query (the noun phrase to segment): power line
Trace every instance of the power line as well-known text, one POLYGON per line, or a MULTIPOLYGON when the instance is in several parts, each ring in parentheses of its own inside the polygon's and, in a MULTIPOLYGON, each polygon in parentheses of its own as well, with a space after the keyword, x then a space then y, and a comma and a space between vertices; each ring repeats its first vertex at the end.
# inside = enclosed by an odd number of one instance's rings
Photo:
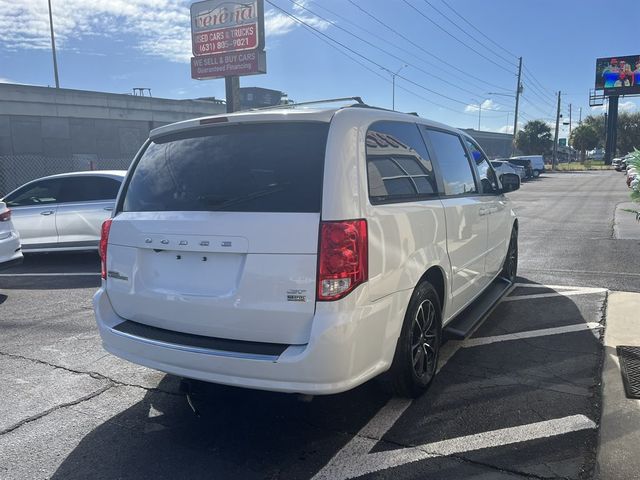
POLYGON ((527 73, 528 72, 529 75, 532 80, 533 81, 544 91, 552 97, 555 95, 555 92, 545 87, 533 74, 525 65, 524 68, 527 73))
POLYGON ((515 72, 512 71, 483 54, 471 46, 467 43, 457 37, 427 16, 420 10, 406 0, 403 0, 403 2, 420 15, 439 29, 452 38, 474 52, 481 57, 485 59, 493 64, 509 73, 513 74, 515 72))
MULTIPOLYGON (((327 35, 298 17, 288 12, 274 3, 270 0, 264 0, 270 5, 283 13, 290 18, 304 26, 318 36, 335 49, 346 55, 346 53, 325 40, 329 40, 356 56, 365 60, 370 63, 387 72, 392 73, 388 68, 370 59, 364 55, 358 52, 327 35)), ((458 103, 467 105, 468 102, 461 101, 434 91, 407 78, 397 74, 396 76, 418 87, 452 101, 458 103)), ((459 114, 468 114, 465 112, 460 112, 449 107, 425 98, 403 87, 398 87, 415 95, 432 104, 459 114)), ((358 61, 357 63, 378 76, 385 78, 382 75, 358 61)), ((355 60, 352 56, 347 55, 350 59, 355 60)))
MULTIPOLYGON (((459 67, 448 62, 444 59, 426 50, 420 45, 414 42, 409 38, 400 32, 386 24, 359 5, 352 0, 347 0, 353 5, 366 15, 381 25, 388 30, 392 32, 430 56, 451 68, 458 69, 459 67)), ((510 91, 510 89, 494 84, 471 74, 466 72, 466 76, 481 82, 491 87, 506 91, 510 91)))
POLYGON ((515 67, 511 60, 505 57, 478 39, 451 19, 447 14, 443 12, 432 4, 429 0, 423 0, 423 1, 442 16, 450 23, 467 36, 492 53, 504 61, 509 65, 515 67))
MULTIPOLYGON (((317 7, 331 14, 337 18, 360 30, 373 37, 379 38, 378 34, 374 33, 358 24, 322 5, 315 1, 312 1, 317 7)), ((483 96, 483 93, 473 92, 453 83, 448 79, 444 78, 433 73, 422 70, 420 71, 439 80, 445 82, 449 85, 453 85, 457 88, 472 94, 475 96, 483 96)), ((436 68, 440 70, 444 70, 441 65, 439 65, 431 61, 427 60, 423 57, 419 56, 412 52, 413 56, 425 64, 436 68)), ((386 40, 386 43, 391 46, 406 53, 406 48, 386 40)), ((478 78, 478 81, 482 82, 499 89, 503 89, 503 87, 495 86, 478 78)), ((487 88, 474 82, 474 86, 483 90, 487 88)), ((420 45, 413 44, 425 53, 420 45)), ((333 25, 339 28, 333 21, 325 20, 330 22, 333 25)), ((360 7, 355 4, 353 5, 360 9, 360 7)), ((394 33, 401 35, 398 31, 394 33)), ((321 18, 318 14, 313 14, 321 18)), ((289 0, 294 4, 293 0, 289 0)), ((467 78, 468 83, 472 83, 468 80, 467 78)), ((407 39, 405 40, 409 41, 411 40, 407 39)))
POLYGON ((474 96, 481 96, 482 94, 470 90, 458 84, 456 84, 444 78, 434 74, 412 63, 408 60, 397 55, 381 47, 376 45, 348 30, 306 7, 305 5, 294 0, 288 0, 294 5, 304 10, 310 14, 330 24, 336 28, 342 31, 377 50, 384 53, 389 56, 418 70, 424 74, 435 78, 441 81, 453 86, 459 90, 470 94, 474 96))

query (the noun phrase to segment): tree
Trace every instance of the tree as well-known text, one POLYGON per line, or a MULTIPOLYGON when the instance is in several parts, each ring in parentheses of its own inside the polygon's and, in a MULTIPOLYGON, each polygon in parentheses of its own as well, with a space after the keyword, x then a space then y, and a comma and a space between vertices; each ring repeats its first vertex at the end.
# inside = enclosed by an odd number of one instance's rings
POLYGON ((597 144, 594 148, 604 148, 606 141, 606 134, 605 115, 596 115, 594 116, 588 116, 582 121, 581 125, 586 125, 591 127, 595 130, 597 137, 597 144))
POLYGON ((621 113, 618 118, 617 150, 619 155, 625 155, 630 152, 634 152, 634 148, 640 149, 640 113, 621 113))
POLYGON ((534 120, 526 123, 523 129, 519 131, 516 137, 516 146, 524 155, 539 154, 549 154, 553 142, 552 137, 551 130, 547 124, 540 120, 534 120))
POLYGON ((585 151, 593 149, 598 145, 599 137, 595 127, 590 124, 584 123, 573 130, 570 138, 572 147, 581 152, 581 157, 584 162, 585 151))

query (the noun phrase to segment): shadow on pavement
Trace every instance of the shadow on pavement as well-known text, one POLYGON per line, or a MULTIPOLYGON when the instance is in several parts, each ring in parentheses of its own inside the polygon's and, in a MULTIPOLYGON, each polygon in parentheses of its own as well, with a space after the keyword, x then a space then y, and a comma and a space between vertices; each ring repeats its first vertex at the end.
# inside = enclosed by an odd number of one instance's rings
MULTIPOLYGON (((57 480, 77 478, 212 478, 273 479, 311 478, 374 416, 389 399, 373 381, 340 395, 315 397, 311 402, 302 402, 294 395, 256 391, 199 383, 194 398, 202 417, 196 417, 178 390, 178 378, 166 375, 157 390, 148 391, 143 399, 110 418, 85 436, 62 462, 52 478, 57 480)), ((590 329, 567 334, 500 342, 460 350, 442 370, 427 393, 415 401, 375 447, 374 451, 398 449, 403 445, 418 445, 574 415, 583 414, 598 423, 600 415, 600 382, 602 347, 599 337, 590 329)), ((543 476, 577 477, 593 471, 598 430, 584 430, 559 436, 464 453, 473 462, 543 476)), ((595 321, 568 297, 553 297, 551 301, 527 300, 501 303, 474 336, 484 337, 595 321)), ((416 471, 403 470, 407 478, 446 478, 464 477, 467 466, 455 458, 447 457, 412 464, 416 471)), ((525 291, 540 292, 544 289, 524 288, 518 295, 525 291)), ((118 386, 103 395, 117 395, 118 386)))
POLYGON ((0 279, 0 289, 29 290, 96 288, 100 286, 100 261, 96 252, 72 252, 70 253, 25 253, 23 264, 4 270, 0 279))

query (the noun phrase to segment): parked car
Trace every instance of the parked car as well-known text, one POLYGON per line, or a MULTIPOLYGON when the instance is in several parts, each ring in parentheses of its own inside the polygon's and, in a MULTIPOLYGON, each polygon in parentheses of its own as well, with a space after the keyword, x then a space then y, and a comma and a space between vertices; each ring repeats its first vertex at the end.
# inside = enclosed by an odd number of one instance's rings
POLYGON ((538 178, 541 173, 545 172, 545 165, 543 155, 525 155, 523 156, 519 156, 510 158, 509 161, 513 163, 513 159, 523 159, 531 161, 532 174, 534 178, 538 178))
POLYGON ((12 223, 12 213, 5 203, 0 202, 0 269, 4 269, 22 262, 23 258, 21 250, 20 238, 12 223))
POLYGON ((514 158, 504 159, 512 164, 521 166, 525 169, 526 179, 534 178, 534 170, 530 159, 514 158))
POLYGON ((612 161, 612 167, 617 171, 622 171, 623 167, 622 166, 622 158, 614 158, 612 161))
POLYGON ((521 181, 525 179, 526 175, 526 172, 524 168, 518 165, 512 164, 506 161, 492 160, 491 164, 494 169, 501 179, 503 173, 510 173, 518 175, 521 181))
POLYGON ((30 182, 9 193, 3 200, 13 212, 13 223, 20 234, 23 252, 65 251, 97 249, 100 238, 100 228, 103 221, 110 216, 115 204, 115 200, 126 171, 90 171, 88 172, 76 172, 45 177, 30 182))
POLYGON ((518 222, 505 193, 519 188, 519 176, 505 173, 501 183, 479 145, 464 132, 417 117, 358 104, 336 109, 277 109, 196 119, 156 128, 133 162, 111 218, 101 226, 102 285, 94 297, 95 315, 105 349, 124 359, 183 377, 249 388, 308 394, 329 394, 349 390, 386 371, 397 395, 416 396, 425 390, 435 375, 442 336, 465 338, 516 279, 518 222))

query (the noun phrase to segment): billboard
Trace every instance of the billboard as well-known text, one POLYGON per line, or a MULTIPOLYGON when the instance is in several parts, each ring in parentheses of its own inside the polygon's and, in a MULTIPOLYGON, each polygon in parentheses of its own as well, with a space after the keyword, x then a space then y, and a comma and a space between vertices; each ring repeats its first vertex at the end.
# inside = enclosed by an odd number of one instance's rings
POLYGON ((595 88, 598 90, 604 90, 605 96, 617 95, 640 94, 640 53, 639 55, 598 58, 596 62, 596 77, 595 88))
POLYGON ((192 78, 197 79, 219 78, 220 77, 266 73, 266 60, 264 50, 264 9, 263 0, 230 1, 226 0, 206 0, 191 4, 192 52, 194 56, 191 60, 192 78))

